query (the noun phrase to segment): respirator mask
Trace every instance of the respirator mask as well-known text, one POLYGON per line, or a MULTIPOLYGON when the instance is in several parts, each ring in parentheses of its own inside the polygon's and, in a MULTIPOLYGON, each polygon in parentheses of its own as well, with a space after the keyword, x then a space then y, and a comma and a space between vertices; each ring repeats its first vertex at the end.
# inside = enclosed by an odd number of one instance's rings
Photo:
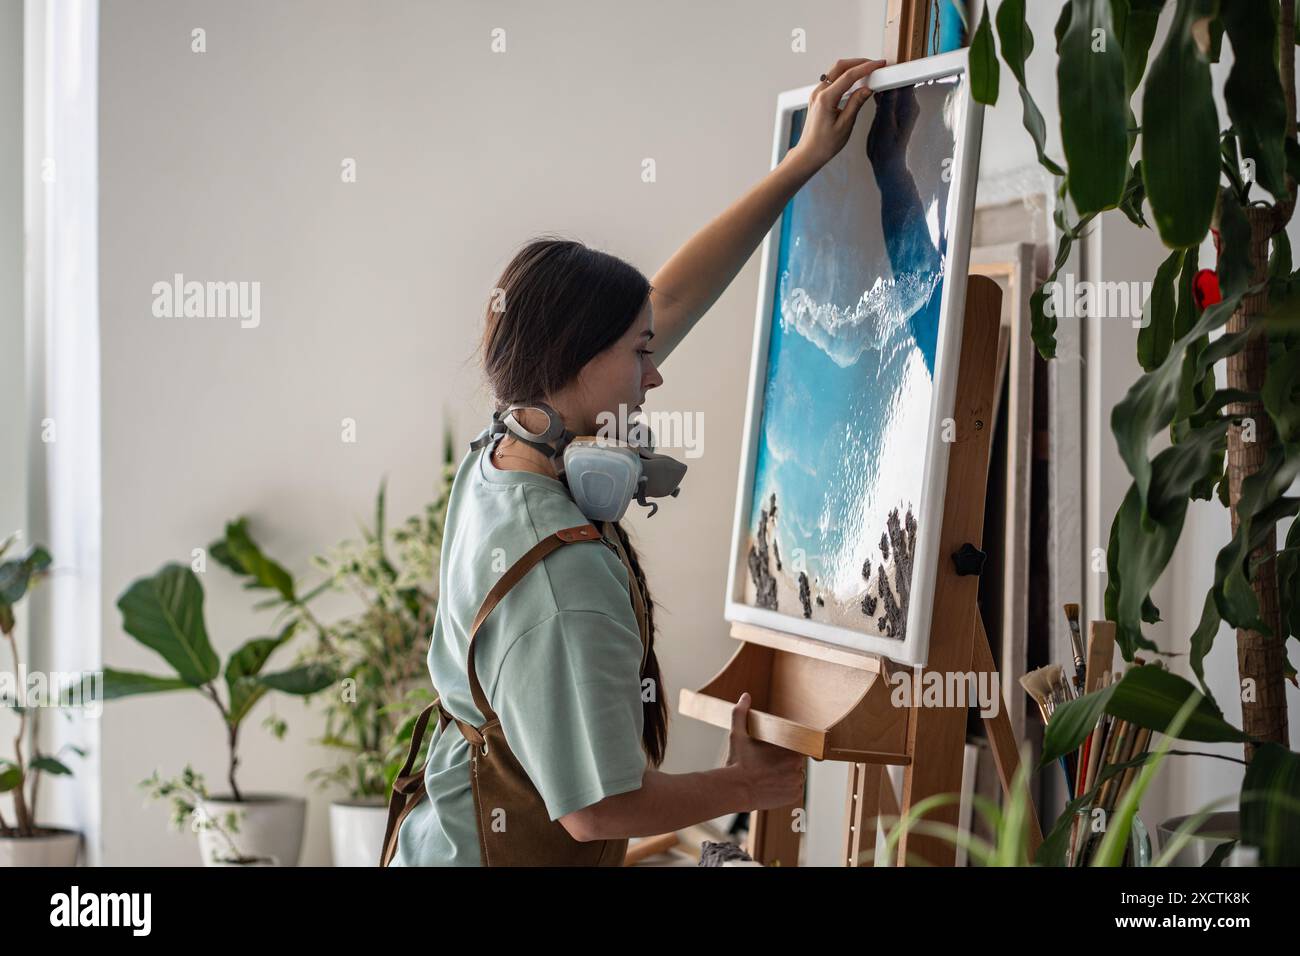
POLYGON ((654 451, 653 437, 648 426, 638 422, 632 425, 626 440, 592 436, 578 436, 566 428, 559 414, 547 404, 539 401, 516 403, 494 413, 492 423, 469 445, 473 450, 494 442, 508 432, 516 439, 546 454, 552 461, 579 509, 591 521, 620 521, 632 500, 650 509, 650 517, 656 513, 658 505, 646 498, 675 497, 687 468, 686 464, 654 451), (539 409, 548 416, 548 427, 541 433, 531 432, 520 423, 515 413, 525 409, 539 409))

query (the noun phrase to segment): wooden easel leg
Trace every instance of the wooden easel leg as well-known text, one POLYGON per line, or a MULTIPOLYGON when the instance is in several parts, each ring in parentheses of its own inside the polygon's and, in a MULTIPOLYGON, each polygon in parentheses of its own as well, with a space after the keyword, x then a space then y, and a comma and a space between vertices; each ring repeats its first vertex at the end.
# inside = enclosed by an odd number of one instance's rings
POLYGON ((776 809, 751 812, 749 833, 745 849, 752 859, 766 866, 798 867, 800 844, 800 832, 794 825, 796 811, 803 811, 803 802, 776 809))
MULTIPOLYGON (((995 385, 994 381, 1000 325, 1001 292, 996 282, 982 275, 968 275, 953 413, 956 437, 949 449, 929 652, 923 679, 934 673, 946 684, 948 674, 971 672, 978 605, 978 576, 959 573, 952 558, 966 543, 979 548, 982 537, 995 385)), ((901 807, 906 812, 930 795, 955 794, 960 791, 968 712, 966 706, 923 706, 919 699, 913 702, 908 732, 908 751, 912 760, 904 768, 901 807)), ((951 841, 910 831, 899 842, 898 865, 906 865, 910 857, 934 865, 953 866, 957 849, 951 841)), ((926 814, 925 820, 956 827, 960 809, 955 801, 926 814)))
MULTIPOLYGON (((984 718, 984 724, 1004 793, 1007 797, 1011 797, 1013 780, 1019 766, 1020 756, 1000 690, 997 695, 998 709, 994 716, 984 718)), ((971 668, 977 672, 997 673, 987 634, 978 612, 975 617, 974 657, 971 668)), ((1027 836, 1029 856, 1032 860, 1042 842, 1042 833, 1032 798, 1026 793, 1028 818, 1027 822, 1028 830, 1027 836)))
POLYGON ((882 778, 884 774, 882 764, 854 763, 851 767, 846 818, 847 823, 844 865, 850 867, 870 867, 876 865, 874 859, 880 810, 882 778))
MULTIPOLYGON (((914 706, 910 740, 913 759, 903 770, 902 808, 909 809, 933 794, 957 794, 961 787, 968 707, 914 706)), ((922 862, 934 866, 954 866, 956 859, 956 846, 951 841, 911 831, 904 834, 899 841, 896 866, 905 866, 912 862, 922 862)), ((925 667, 925 673, 968 670, 971 659, 971 643, 972 621, 961 638, 953 634, 945 643, 945 653, 959 657, 966 665, 955 664, 925 667)), ((927 822, 947 825, 956 828, 959 824, 959 805, 953 801, 927 812, 923 818, 927 822)), ((938 663, 932 652, 931 665, 938 663)))

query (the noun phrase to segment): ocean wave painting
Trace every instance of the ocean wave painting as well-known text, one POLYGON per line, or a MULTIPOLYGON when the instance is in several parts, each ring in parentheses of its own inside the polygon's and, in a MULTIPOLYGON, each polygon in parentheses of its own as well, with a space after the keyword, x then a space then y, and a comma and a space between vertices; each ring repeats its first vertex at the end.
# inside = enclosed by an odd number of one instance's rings
MULTIPOLYGON (((861 110, 848 145, 795 195, 784 211, 773 269, 773 305, 753 472, 747 542, 740 557, 745 604, 887 638, 905 639, 918 527, 925 510, 920 499, 931 427, 934 374, 947 244, 946 225, 956 147, 960 75, 876 93, 861 110)), ((807 108, 793 111, 789 147, 797 144, 807 108)))

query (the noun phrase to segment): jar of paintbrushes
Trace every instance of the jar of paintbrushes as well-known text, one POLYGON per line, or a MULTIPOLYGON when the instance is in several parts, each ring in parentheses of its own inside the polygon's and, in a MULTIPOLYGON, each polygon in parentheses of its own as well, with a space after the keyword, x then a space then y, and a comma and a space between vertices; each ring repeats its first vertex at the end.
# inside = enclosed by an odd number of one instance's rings
MULTIPOLYGON (((1151 731, 1102 712, 1079 748, 1058 758, 1065 782, 1067 797, 1071 802, 1090 794, 1088 801, 1075 811, 1066 852, 1066 865, 1083 867, 1093 861, 1118 806, 1134 781, 1151 743, 1151 731)), ((1024 675, 1020 682, 1036 703, 1045 725, 1057 708, 1087 693, 1103 689, 1113 683, 1114 627, 1112 622, 1092 621, 1086 651, 1081 633, 1078 604, 1066 604, 1065 609, 1072 644, 1073 674, 1068 679, 1063 665, 1050 665, 1024 675)), ((1144 866, 1151 862, 1151 838, 1139 817, 1134 816, 1123 865, 1144 866)))

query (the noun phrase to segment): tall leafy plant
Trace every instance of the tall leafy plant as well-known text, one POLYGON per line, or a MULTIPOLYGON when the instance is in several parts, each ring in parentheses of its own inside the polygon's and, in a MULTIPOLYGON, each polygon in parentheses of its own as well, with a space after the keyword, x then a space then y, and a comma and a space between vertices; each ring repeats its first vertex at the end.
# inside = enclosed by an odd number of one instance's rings
POLYGON ((386 490, 382 483, 376 499, 374 525, 362 528, 362 541, 345 541, 314 560, 332 590, 353 594, 361 609, 327 623, 306 616, 303 622, 316 630, 319 639, 310 656, 340 675, 341 692, 322 699, 327 726, 321 742, 347 759, 312 772, 319 782, 344 786, 352 798, 386 797, 405 759, 414 722, 435 693, 428 682, 427 657, 438 597, 438 578, 442 539, 455 467, 453 440, 449 430, 444 436, 442 472, 437 496, 418 513, 391 527, 386 519, 386 490))
MULTIPOLYGON (((12 758, 0 758, 0 793, 9 793, 15 814, 13 825, 0 813, 0 834, 25 838, 35 837, 43 832, 36 822, 40 781, 43 774, 65 776, 73 772, 60 758, 64 748, 84 757, 85 750, 68 744, 55 754, 41 752, 37 727, 38 714, 45 701, 32 701, 25 696, 24 673, 17 640, 15 606, 49 571, 51 556, 43 546, 33 545, 24 556, 0 562, 0 632, 8 645, 13 666, 13 698, 6 692, 0 694, 0 701, 17 715, 20 722, 13 741, 12 758)), ((0 559, 16 540, 16 534, 0 542, 0 559)))
POLYGON ((1056 321, 1047 299, 1074 243, 1091 220, 1106 209, 1120 209, 1137 227, 1148 228, 1143 201, 1169 254, 1155 275, 1136 351, 1144 372, 1114 409, 1110 426, 1133 483, 1113 520, 1107 553, 1106 609, 1126 661, 1142 648, 1157 650, 1142 628, 1161 619, 1150 593, 1175 551, 1190 501, 1217 497, 1230 511, 1232 538, 1216 557, 1214 578, 1191 642, 1190 664, 1204 695, 1212 701, 1202 663, 1224 621, 1237 629, 1247 759, 1262 742, 1288 743, 1283 679, 1296 676, 1285 655, 1286 640, 1300 634, 1300 523, 1294 523, 1283 548, 1277 548, 1276 522, 1300 511, 1300 499, 1286 494, 1300 471, 1300 274, 1294 271, 1284 228, 1292 213, 1300 152, 1296 136, 1294 73, 1295 1, 1172 0, 1168 32, 1158 50, 1152 47, 1164 0, 1073 0, 1065 5, 1054 30, 1064 163, 1046 156, 1046 125, 1025 82, 1024 64, 1035 43, 1025 18, 1025 0, 1003 0, 990 27, 987 6, 971 45, 971 84, 976 99, 992 105, 997 97, 997 50, 1016 79, 1027 129, 1043 167, 1058 178, 1060 239, 1052 273, 1031 298, 1032 336, 1043 357, 1054 357, 1056 321), (1234 57, 1223 92, 1227 117, 1219 116, 1210 74, 1226 39, 1234 57), (1213 270, 1201 269, 1197 249, 1212 234, 1218 256, 1213 270), (1153 455, 1151 442, 1167 432, 1170 444, 1153 455), (1130 104, 1141 86, 1141 126, 1130 104))

